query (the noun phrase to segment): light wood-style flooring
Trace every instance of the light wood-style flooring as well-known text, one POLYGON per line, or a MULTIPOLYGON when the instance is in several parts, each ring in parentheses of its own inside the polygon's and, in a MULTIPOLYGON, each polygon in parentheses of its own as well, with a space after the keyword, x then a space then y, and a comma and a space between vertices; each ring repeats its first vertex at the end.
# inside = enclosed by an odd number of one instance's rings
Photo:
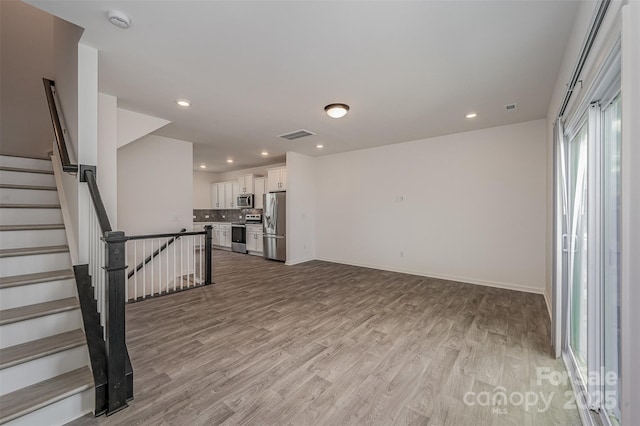
POLYGON ((134 369, 135 398, 130 407, 110 417, 82 418, 73 424, 100 425, 412 425, 580 425, 577 411, 570 407, 569 385, 553 386, 547 381, 538 382, 537 367, 564 373, 563 363, 550 357, 549 319, 543 296, 318 261, 290 267, 256 257, 215 250, 214 255, 214 285, 127 305, 128 346, 134 369), (518 394, 532 402, 536 394, 540 403, 526 409, 518 394), (491 400, 502 401, 500 391, 507 396, 507 405, 491 405, 491 400), (547 410, 539 398, 553 396, 547 410))

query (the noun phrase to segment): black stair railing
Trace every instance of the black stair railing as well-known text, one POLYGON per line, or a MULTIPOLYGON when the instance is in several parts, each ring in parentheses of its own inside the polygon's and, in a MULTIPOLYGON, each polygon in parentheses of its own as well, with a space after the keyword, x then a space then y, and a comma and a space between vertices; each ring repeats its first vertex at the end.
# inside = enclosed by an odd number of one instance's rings
MULTIPOLYGON (((148 256, 133 269, 128 273, 127 278, 130 279, 139 271, 161 253, 171 246, 171 245, 181 237, 178 236, 176 237, 171 237, 167 243, 165 243, 157 249, 150 255, 148 256)), ((186 228, 183 228, 179 231, 182 233, 186 232, 186 228)))
POLYGON ((55 91, 55 82, 49 79, 43 78, 43 81, 53 127, 56 142, 62 165, 63 172, 74 173, 78 172, 78 165, 72 163, 69 154, 65 140, 65 132, 62 126, 54 95, 55 91))
MULTIPOLYGON (((96 167, 89 165, 79 165, 72 162, 57 106, 54 80, 43 79, 44 86, 53 126, 57 146, 63 171, 69 173, 78 173, 80 182, 86 183, 90 195, 93 218, 99 230, 96 242, 98 256, 87 265, 75 265, 76 277, 96 388, 96 416, 105 413, 109 415, 128 407, 127 401, 133 399, 133 373, 126 345, 125 314, 127 276, 126 271, 126 241, 138 238, 134 236, 128 237, 123 231, 113 231, 96 181, 96 167), (98 300, 94 298, 91 286, 97 289, 98 300)), ((210 225, 205 231, 188 234, 195 235, 203 235, 206 241, 205 274, 204 284, 212 284, 211 244, 212 240, 210 225)), ((174 240, 181 234, 173 234, 174 240)))

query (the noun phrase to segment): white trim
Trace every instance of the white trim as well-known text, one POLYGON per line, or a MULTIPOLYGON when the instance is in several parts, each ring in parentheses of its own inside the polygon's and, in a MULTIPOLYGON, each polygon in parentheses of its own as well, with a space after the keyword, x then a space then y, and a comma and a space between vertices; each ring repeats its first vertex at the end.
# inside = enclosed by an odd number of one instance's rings
POLYGON ((541 294, 543 294, 545 302, 549 315, 550 320, 553 321, 551 303, 548 293, 545 291, 541 294))
POLYGON ((352 261, 333 259, 325 257, 317 257, 317 260, 348 265, 388 271, 445 280, 491 287, 524 292, 544 295, 544 289, 516 284, 482 280, 465 277, 452 276, 412 270, 396 268, 383 265, 371 265, 352 261))
POLYGON ((621 237, 620 318, 621 336, 620 358, 621 384, 620 408, 623 425, 640 425, 640 405, 637 400, 640 393, 640 368, 637 361, 640 350, 640 340, 638 329, 640 322, 640 286, 640 262, 640 224, 638 220, 640 215, 640 146, 637 142, 640 138, 640 123, 637 119, 640 113, 640 54, 637 49, 640 42, 640 1, 629 1, 623 8, 622 41, 622 113, 621 196, 622 232, 621 237))
POLYGON ((291 266, 300 264, 315 260, 317 259, 310 257, 308 258, 307 258, 291 261, 287 260, 285 263, 286 266, 291 266))
POLYGON ((78 265, 79 261, 77 241, 72 223, 72 222, 62 180, 63 173, 61 162, 54 148, 54 152, 51 156, 51 159, 61 211, 63 218, 69 251, 72 265, 78 265))

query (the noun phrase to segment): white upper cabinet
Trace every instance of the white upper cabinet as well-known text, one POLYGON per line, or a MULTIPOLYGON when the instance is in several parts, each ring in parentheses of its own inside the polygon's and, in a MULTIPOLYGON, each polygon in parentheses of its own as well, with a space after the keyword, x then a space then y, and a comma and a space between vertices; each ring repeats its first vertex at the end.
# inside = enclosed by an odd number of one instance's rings
POLYGON ((232 185, 232 201, 231 208, 234 209, 238 209, 237 204, 237 197, 239 194, 239 186, 238 182, 233 182, 232 185))
POLYGON ((263 196, 266 191, 266 178, 256 178, 254 181, 254 208, 259 209, 263 209, 263 196))
POLYGON ((286 191, 287 185, 287 176, 286 167, 285 167, 268 170, 268 179, 267 188, 268 192, 273 192, 286 191))
POLYGON ((238 179, 238 190, 239 190, 238 194, 254 194, 254 175, 250 174, 251 175, 240 176, 238 179))
POLYGON ((225 200, 225 209, 236 209, 236 200, 238 193, 239 187, 238 182, 224 182, 225 200))
POLYGON ((212 183, 211 186, 212 209, 225 209, 225 187, 224 183, 212 183))

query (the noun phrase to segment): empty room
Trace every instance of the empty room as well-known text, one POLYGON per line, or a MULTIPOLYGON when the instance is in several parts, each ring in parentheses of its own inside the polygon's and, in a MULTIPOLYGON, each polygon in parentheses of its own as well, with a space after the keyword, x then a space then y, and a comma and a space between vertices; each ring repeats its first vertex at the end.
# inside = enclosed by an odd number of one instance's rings
POLYGON ((640 425, 639 315, 640 287, 640 0, 213 1, 141 0, 1 0, 0 4, 1 84, 0 151, 0 424, 13 425, 504 425, 640 425))

